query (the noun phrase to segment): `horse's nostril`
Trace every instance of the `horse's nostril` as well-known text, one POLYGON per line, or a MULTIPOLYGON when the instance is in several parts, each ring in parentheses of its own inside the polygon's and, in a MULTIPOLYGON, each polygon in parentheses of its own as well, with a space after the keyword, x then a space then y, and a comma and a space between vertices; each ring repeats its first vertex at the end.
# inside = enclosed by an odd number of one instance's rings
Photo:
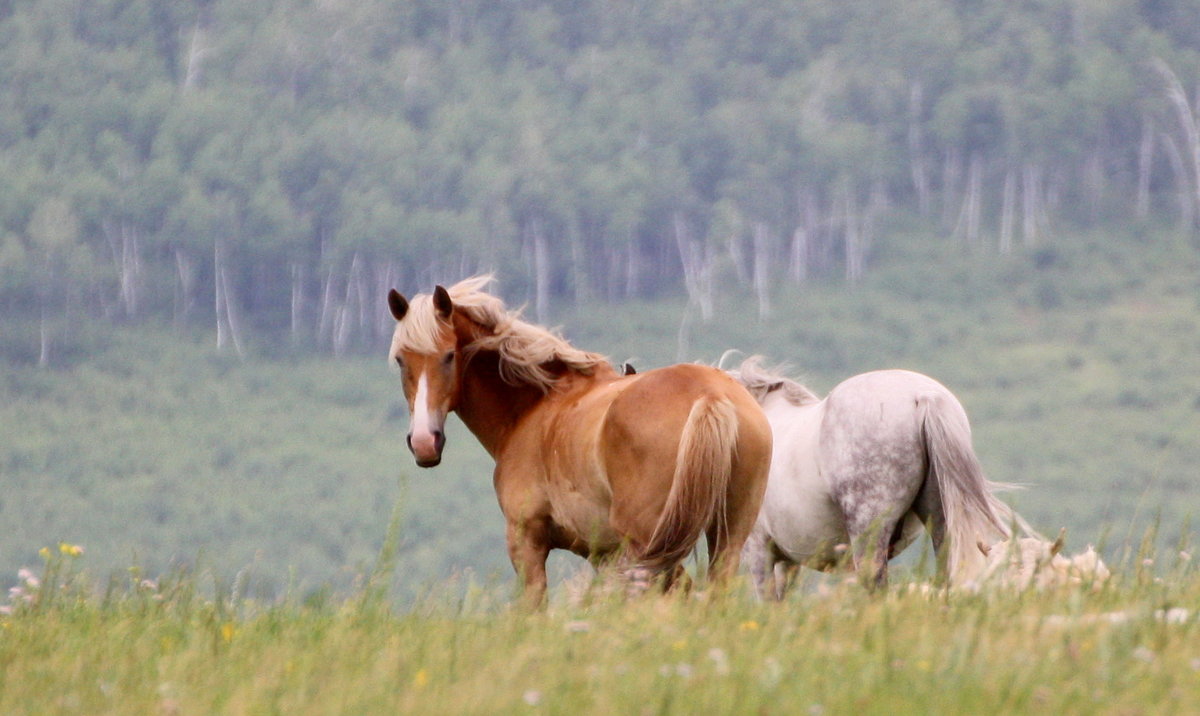
POLYGON ((406 440, 407 446, 411 452, 412 450, 412 435, 413 434, 409 433, 406 436, 406 440))
POLYGON ((442 450, 444 446, 445 440, 444 433, 440 430, 434 430, 433 434, 435 441, 435 447, 439 454, 442 450))

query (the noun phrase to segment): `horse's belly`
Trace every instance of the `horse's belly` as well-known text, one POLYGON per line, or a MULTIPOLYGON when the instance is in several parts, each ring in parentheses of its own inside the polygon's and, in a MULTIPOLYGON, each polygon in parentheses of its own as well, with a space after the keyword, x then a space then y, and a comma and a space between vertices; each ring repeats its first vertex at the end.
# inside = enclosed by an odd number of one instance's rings
POLYGON ((784 504, 775 503, 764 511, 764 520, 769 535, 778 549, 794 562, 827 561, 836 559, 835 546, 849 542, 845 523, 840 512, 823 493, 814 492, 810 494, 791 494, 784 504))
POLYGON ((767 415, 775 432, 773 459, 759 522, 777 548, 795 562, 831 560, 836 557, 834 546, 849 541, 842 513, 832 500, 828 485, 818 469, 817 459, 818 449, 817 438, 822 412, 819 405, 797 410, 792 407, 782 411, 768 411, 767 415))
POLYGON ((569 543, 562 546, 582 554, 590 554, 608 552, 620 546, 621 536, 611 527, 610 512, 610 498, 600 490, 580 490, 577 485, 561 485, 551 496, 551 516, 569 543))

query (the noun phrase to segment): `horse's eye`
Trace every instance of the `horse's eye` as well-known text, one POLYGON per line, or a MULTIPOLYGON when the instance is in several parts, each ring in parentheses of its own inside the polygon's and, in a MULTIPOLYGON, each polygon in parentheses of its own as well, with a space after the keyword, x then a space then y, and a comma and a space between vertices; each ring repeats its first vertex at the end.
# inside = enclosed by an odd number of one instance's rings
POLYGON ((455 351, 450 351, 445 354, 442 359, 442 364, 447 367, 452 364, 455 357, 455 351))

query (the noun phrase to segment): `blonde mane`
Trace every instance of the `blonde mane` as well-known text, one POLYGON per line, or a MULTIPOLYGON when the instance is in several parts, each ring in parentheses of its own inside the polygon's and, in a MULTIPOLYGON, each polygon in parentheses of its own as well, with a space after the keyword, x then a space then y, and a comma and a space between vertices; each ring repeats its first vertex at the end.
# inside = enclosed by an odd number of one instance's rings
POLYGON ((735 370, 729 371, 732 376, 747 389, 747 391, 761 404, 768 394, 780 389, 784 398, 793 405, 801 406, 817 402, 821 399, 805 386, 781 373, 784 368, 768 369, 762 366, 763 357, 755 355, 748 358, 735 370))
MULTIPOLYGON (((455 309, 488 332, 464 348, 468 355, 483 351, 494 351, 500 356, 500 371, 502 379, 511 384, 533 385, 546 392, 555 386, 559 377, 545 368, 548 363, 559 362, 568 369, 586 375, 591 375, 597 366, 608 362, 605 356, 573 348, 566 340, 547 329, 521 320, 519 311, 508 311, 502 300, 483 290, 494 279, 490 273, 465 279, 447 288, 455 309)), ((437 351, 443 324, 438 319, 431 294, 419 294, 411 300, 403 321, 398 322, 392 341, 391 355, 396 356, 402 350, 430 353, 437 351)))

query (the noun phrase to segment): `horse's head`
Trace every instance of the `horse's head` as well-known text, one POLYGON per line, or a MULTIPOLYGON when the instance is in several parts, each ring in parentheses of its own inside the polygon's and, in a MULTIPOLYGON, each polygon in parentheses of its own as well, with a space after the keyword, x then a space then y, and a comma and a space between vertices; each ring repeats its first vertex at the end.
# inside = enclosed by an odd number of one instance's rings
POLYGON ((388 295, 388 306, 397 323, 391 358, 400 368, 404 393, 410 410, 410 425, 406 440, 419 466, 432 467, 439 464, 445 441, 443 429, 446 417, 456 406, 459 386, 457 366, 458 360, 457 341, 452 319, 454 307, 449 293, 439 284, 431 296, 418 295, 411 304, 393 288, 388 295))

